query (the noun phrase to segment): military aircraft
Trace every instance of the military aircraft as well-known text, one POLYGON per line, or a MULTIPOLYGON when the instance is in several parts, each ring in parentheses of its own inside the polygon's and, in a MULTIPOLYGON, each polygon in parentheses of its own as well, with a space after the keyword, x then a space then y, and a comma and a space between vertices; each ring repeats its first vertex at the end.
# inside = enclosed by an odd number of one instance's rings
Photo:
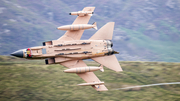
POLYGON ((100 81, 93 72, 99 70, 103 72, 104 71, 103 66, 104 66, 117 72, 122 71, 121 67, 117 59, 114 54, 118 54, 118 52, 114 51, 112 48, 113 44, 111 40, 112 40, 113 33, 114 27, 114 22, 110 22, 105 25, 99 30, 88 40, 80 40, 81 37, 85 29, 87 29, 92 28, 97 29, 96 22, 91 25, 89 24, 88 23, 94 11, 95 7, 86 7, 81 11, 68 13, 71 15, 77 15, 77 17, 74 22, 73 21, 72 25, 61 26, 56 29, 63 30, 67 30, 65 34, 59 38, 60 39, 44 42, 43 41, 43 46, 33 47, 25 49, 22 49, 12 53, 11 55, 22 58, 33 59, 45 59, 45 63, 48 64, 60 64, 70 69, 64 70, 65 73, 75 73, 88 83, 77 84, 80 86, 91 86, 98 91, 106 91, 109 90, 105 87, 104 82, 100 81), (88 66, 83 62, 83 59, 91 59, 99 63, 100 67, 88 66))

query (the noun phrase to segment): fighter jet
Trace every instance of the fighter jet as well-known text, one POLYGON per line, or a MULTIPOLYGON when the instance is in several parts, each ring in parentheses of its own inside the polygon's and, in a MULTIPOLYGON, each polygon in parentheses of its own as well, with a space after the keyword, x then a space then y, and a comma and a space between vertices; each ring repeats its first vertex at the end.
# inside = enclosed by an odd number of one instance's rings
POLYGON ((67 30, 65 34, 59 38, 60 39, 44 42, 43 41, 43 46, 33 47, 19 50, 11 54, 11 55, 22 58, 31 59, 45 59, 45 62, 47 65, 52 64, 60 64, 70 69, 64 70, 65 73, 75 73, 83 79, 87 83, 77 84, 80 86, 92 86, 95 90, 100 91, 105 91, 109 90, 105 87, 104 82, 100 81, 93 72, 99 70, 103 72, 104 71, 103 66, 104 66, 117 72, 122 71, 122 69, 117 59, 114 54, 119 54, 111 48, 113 47, 112 39, 114 27, 115 22, 110 22, 105 25, 100 29, 88 40, 80 40, 81 37, 85 29, 87 29, 92 28, 97 29, 96 22, 91 25, 89 24, 88 23, 94 11, 95 7, 86 7, 81 11, 68 13, 71 15, 77 15, 77 17, 74 22, 70 25, 61 26, 56 29, 63 30, 67 30), (101 65, 98 67, 92 66, 88 66, 82 61, 85 59, 91 59, 99 63, 101 65))

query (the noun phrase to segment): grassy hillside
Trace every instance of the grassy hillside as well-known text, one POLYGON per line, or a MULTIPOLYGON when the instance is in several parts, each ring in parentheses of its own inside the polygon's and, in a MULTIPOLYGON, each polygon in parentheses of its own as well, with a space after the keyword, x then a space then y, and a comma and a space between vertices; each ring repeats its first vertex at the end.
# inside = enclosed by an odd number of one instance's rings
MULTIPOLYGON (((180 85, 171 85, 159 86, 143 88, 138 88, 122 90, 115 90, 113 89, 126 87, 130 86, 151 84, 158 83, 175 82, 179 82, 180 74, 180 63, 151 62, 120 62, 121 65, 124 71, 117 73, 113 71, 106 68, 104 73, 98 71, 94 72, 98 77, 101 81, 105 81, 105 85, 110 90, 106 92, 99 92, 95 91, 92 87, 86 87, 76 86, 77 84, 85 82, 75 74, 62 73, 66 68, 60 65, 45 65, 43 60, 31 60, 19 59, 12 57, 0 56, 0 101, 21 101, 26 100, 33 101, 37 101, 41 100, 46 101, 57 101, 61 100, 72 101, 86 101, 84 100, 90 101, 94 100, 95 101, 105 101, 109 100, 114 101, 158 101, 165 101, 163 100, 172 101, 180 101, 180 85)), ((97 66, 97 63, 85 61, 89 65, 93 65, 97 66)))

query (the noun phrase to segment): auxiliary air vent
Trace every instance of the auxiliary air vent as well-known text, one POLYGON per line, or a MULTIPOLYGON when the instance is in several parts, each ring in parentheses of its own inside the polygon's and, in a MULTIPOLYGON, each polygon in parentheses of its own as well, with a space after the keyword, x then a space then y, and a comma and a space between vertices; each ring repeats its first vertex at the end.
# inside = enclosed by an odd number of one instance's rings
POLYGON ((48 42, 43 42, 43 46, 52 45, 52 41, 46 41, 48 42))
POLYGON ((55 64, 55 59, 53 58, 47 58, 46 60, 45 58, 45 63, 48 64, 55 64))

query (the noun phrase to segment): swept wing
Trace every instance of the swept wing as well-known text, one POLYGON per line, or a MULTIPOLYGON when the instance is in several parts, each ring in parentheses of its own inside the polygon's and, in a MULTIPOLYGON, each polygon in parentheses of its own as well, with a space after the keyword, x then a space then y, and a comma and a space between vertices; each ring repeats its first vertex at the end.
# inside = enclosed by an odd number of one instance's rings
MULTIPOLYGON (((101 82, 93 72, 88 72, 84 73, 75 73, 79 76, 85 81, 90 84, 93 83, 97 83, 97 82, 101 83, 101 82)), ((71 60, 73 61, 69 61, 61 63, 60 64, 68 68, 74 68, 87 67, 87 65, 81 60, 71 60)), ((98 91, 107 91, 108 90, 105 86, 104 84, 95 84, 90 86, 92 86, 92 87, 98 91)))
MULTIPOLYGON (((80 40, 81 37, 84 31, 84 30, 71 31, 69 30, 67 31, 66 32, 63 36, 58 39, 58 40, 65 41, 80 40)), ((85 16, 78 16, 75 20, 72 25, 77 24, 88 24, 89 20, 90 20, 91 16, 92 15, 88 14, 85 16)), ((96 7, 86 7, 81 11, 92 11, 93 12, 95 8, 96 7)))

